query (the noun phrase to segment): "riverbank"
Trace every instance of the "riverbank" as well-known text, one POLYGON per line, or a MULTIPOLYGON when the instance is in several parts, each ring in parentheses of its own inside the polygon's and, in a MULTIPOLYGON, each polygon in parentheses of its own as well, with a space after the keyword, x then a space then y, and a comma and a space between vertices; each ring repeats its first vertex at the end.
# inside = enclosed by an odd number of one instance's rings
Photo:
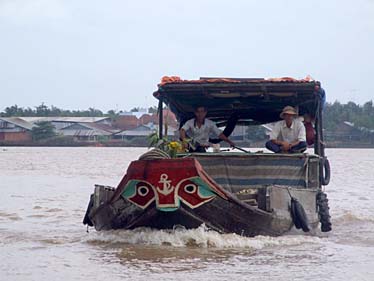
MULTIPOLYGON (((70 138, 58 138, 60 139, 55 139, 39 141, 17 142, 0 142, 0 147, 149 147, 148 140, 147 138, 128 141, 124 140, 96 141, 77 141, 70 138)), ((349 143, 331 142, 326 142, 326 148, 353 148, 370 149, 374 148, 374 143, 363 143, 353 142, 349 143)), ((261 142, 236 142, 236 146, 240 147, 255 148, 264 147, 265 141, 261 142)), ((221 148, 228 148, 229 146, 225 142, 221 143, 221 148)))

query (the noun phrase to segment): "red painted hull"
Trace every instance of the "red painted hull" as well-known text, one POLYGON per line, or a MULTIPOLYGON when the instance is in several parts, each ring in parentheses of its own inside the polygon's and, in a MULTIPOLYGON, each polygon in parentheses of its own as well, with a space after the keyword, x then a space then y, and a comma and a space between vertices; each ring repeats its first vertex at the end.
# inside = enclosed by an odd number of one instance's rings
POLYGON ((216 183, 204 170, 195 158, 184 158, 182 159, 141 160, 131 163, 126 174, 115 190, 100 191, 109 199, 102 202, 88 211, 86 223, 94 225, 97 230, 116 229, 132 229, 138 227, 149 227, 163 229, 169 229, 181 224, 187 228, 195 228, 204 223, 210 228, 223 233, 236 233, 247 236, 264 235, 278 236, 289 230, 293 223, 289 220, 276 218, 273 213, 270 213, 244 203, 216 183))

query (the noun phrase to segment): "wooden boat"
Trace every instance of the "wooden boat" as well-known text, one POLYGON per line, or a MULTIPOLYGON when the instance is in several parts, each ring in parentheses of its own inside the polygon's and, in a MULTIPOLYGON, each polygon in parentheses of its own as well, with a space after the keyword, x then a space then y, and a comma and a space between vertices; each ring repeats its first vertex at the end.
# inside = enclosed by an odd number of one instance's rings
POLYGON ((193 108, 197 103, 208 107, 208 118, 223 125, 234 113, 239 124, 262 124, 279 120, 279 114, 285 105, 297 106, 300 114, 309 113, 315 120, 315 140, 314 153, 287 154, 230 152, 181 154, 172 159, 160 151, 151 151, 129 165, 126 173, 116 188, 96 185, 83 222, 99 230, 120 229, 133 229, 139 227, 150 227, 160 229, 172 229, 177 226, 188 228, 197 228, 203 223, 209 228, 222 233, 235 233, 247 236, 265 235, 276 236, 286 233, 294 226, 305 231, 316 229, 321 224, 321 231, 331 231, 331 226, 326 194, 322 192, 321 186, 329 184, 329 165, 324 153, 322 126, 322 111, 324 92, 317 81, 305 79, 297 80, 289 78, 273 79, 248 79, 202 78, 198 80, 181 80, 175 76, 163 79, 154 95, 159 101, 160 128, 159 133, 162 139, 163 125, 162 111, 164 104, 168 105, 182 123, 193 116, 193 108))

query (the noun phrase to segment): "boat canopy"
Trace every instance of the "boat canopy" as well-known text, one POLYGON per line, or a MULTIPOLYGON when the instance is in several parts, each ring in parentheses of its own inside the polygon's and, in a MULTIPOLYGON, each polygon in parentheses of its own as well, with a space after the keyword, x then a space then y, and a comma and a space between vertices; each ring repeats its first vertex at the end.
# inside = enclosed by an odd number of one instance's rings
POLYGON ((319 102, 324 96, 324 92, 321 88, 320 82, 314 80, 309 77, 299 80, 287 77, 266 79, 262 78, 201 78, 198 80, 183 80, 175 76, 173 77, 164 77, 158 86, 158 90, 153 94, 160 101, 160 105, 164 103, 169 106, 171 110, 177 117, 179 121, 184 122, 194 116, 194 109, 198 106, 203 106, 207 108, 208 112, 207 117, 214 121, 219 125, 223 126, 230 117, 235 113, 239 118, 238 124, 262 124, 276 121, 280 119, 280 114, 283 108, 288 105, 295 106, 298 110, 300 115, 307 113, 315 117, 318 112, 319 102))

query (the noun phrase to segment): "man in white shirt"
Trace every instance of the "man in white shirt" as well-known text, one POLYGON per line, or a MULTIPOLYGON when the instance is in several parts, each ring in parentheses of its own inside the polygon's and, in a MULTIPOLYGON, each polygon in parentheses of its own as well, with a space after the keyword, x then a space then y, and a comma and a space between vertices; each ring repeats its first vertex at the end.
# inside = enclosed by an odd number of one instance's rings
POLYGON ((306 142, 306 132, 304 124, 296 118, 297 114, 296 110, 290 106, 285 106, 280 116, 283 120, 276 123, 270 135, 270 140, 266 144, 266 148, 276 153, 300 153, 306 150, 307 145, 306 142))
POLYGON ((194 148, 189 150, 192 152, 205 152, 206 148, 210 146, 209 141, 209 137, 213 134, 217 136, 222 140, 228 143, 232 146, 236 145, 221 132, 213 121, 206 119, 207 109, 201 106, 196 107, 194 112, 195 118, 188 120, 182 127, 180 131, 180 137, 183 142, 187 138, 187 134, 191 138, 194 148))

